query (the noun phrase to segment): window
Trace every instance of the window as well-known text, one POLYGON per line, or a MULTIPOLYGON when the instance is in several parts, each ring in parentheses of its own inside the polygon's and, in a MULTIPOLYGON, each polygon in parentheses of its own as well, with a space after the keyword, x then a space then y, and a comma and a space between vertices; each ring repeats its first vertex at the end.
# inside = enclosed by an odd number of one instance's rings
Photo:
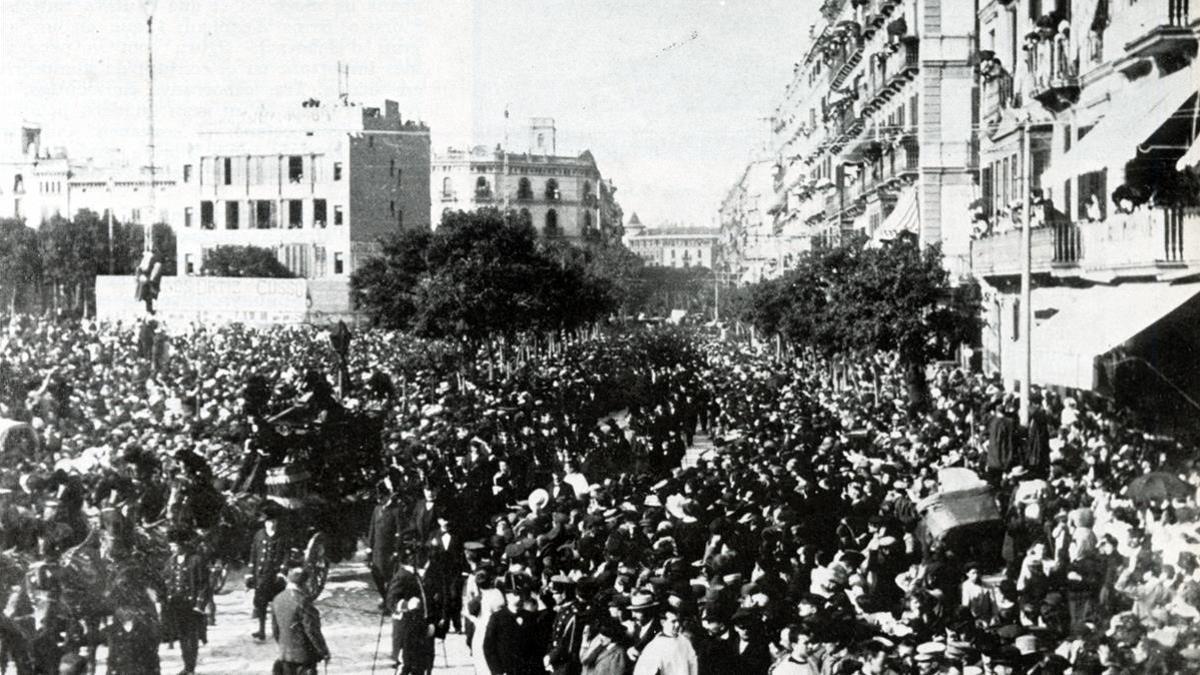
POLYGON ((194 215, 192 207, 185 207, 184 212, 184 227, 188 228, 192 227, 193 223, 193 217, 194 215))
POLYGON ((254 217, 253 227, 260 229, 270 229, 276 227, 275 218, 275 213, 276 203, 272 200, 258 200, 254 202, 254 209, 253 213, 254 217))
POLYGON ((213 229, 214 225, 214 205, 212 201, 202 201, 201 204, 200 227, 204 229, 213 229))
POLYGON ((326 227, 327 213, 327 204, 325 199, 314 199, 313 204, 313 221, 314 227, 321 228, 326 227))
POLYGON ((183 182, 187 183, 191 182, 192 176, 193 165, 189 164, 185 164, 183 167, 183 182))
POLYGON ((333 181, 342 181, 342 162, 334 162, 333 167, 333 181))
POLYGON ((491 196, 491 188, 488 180, 484 177, 481 176, 476 179, 475 192, 476 199, 489 199, 491 196))
POLYGON ((404 213, 403 209, 399 209, 396 215, 398 228, 403 229, 404 213))
POLYGON ((342 252, 335 252, 334 257, 334 268, 333 273, 336 275, 340 275, 344 273, 344 258, 342 252))
POLYGON ((212 185, 219 185, 223 184, 223 180, 222 171, 225 163, 218 157, 214 157, 211 163, 212 165, 212 185))
POLYGON ((389 169, 389 175, 394 176, 396 172, 396 163, 394 158, 390 160, 389 169))
POLYGON ((398 188, 402 186, 403 172, 401 168, 396 171, 396 176, 397 180, 396 182, 398 188))
POLYGON ((226 156, 223 160, 223 167, 222 172, 224 185, 231 185, 232 183, 233 166, 232 162, 232 158, 226 156))
POLYGON ((294 155, 288 157, 288 179, 290 183, 300 183, 303 178, 303 157, 294 155))
POLYGON ((141 211, 139 208, 131 209, 131 216, 130 220, 134 223, 141 223, 141 211))
POLYGON ((552 178, 546 182, 545 195, 546 200, 551 201, 558 201, 560 198, 560 192, 557 180, 552 178))
POLYGON ((185 254, 185 273, 188 275, 192 275, 195 273, 193 255, 191 254, 185 254))
POLYGON ((395 215, 396 213, 396 204, 395 200, 390 200, 389 203, 389 211, 391 215, 395 215))
POLYGON ((588 211, 584 211, 583 218, 583 229, 587 231, 591 230, 593 226, 593 219, 591 211, 587 210, 588 211))
POLYGON ((526 208, 522 208, 519 212, 519 219, 521 224, 527 224, 532 225, 532 217, 530 211, 526 208))
POLYGON ((302 228, 303 224, 302 213, 302 200, 288 200, 288 229, 297 229, 302 228))
POLYGON ((450 177, 444 177, 442 183, 442 196, 443 200, 453 199, 452 181, 450 177))
POLYGON ((225 228, 228 230, 234 230, 239 228, 239 203, 236 201, 225 201, 225 228))
POLYGON ((517 198, 521 200, 528 200, 533 198, 533 194, 531 184, 528 178, 522 177, 519 181, 517 198))
POLYGON ((334 205, 334 220, 333 224, 336 226, 344 225, 343 207, 340 205, 334 205))
POLYGON ((549 209, 545 217, 545 225, 544 232, 546 236, 558 236, 560 233, 558 227, 558 217, 557 212, 553 209, 549 209))

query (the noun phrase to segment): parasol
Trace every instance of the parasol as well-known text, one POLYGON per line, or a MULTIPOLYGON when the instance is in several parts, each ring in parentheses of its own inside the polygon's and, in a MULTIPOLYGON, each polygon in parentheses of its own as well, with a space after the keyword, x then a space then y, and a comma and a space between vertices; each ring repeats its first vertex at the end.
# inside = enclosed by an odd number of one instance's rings
POLYGON ((1196 487, 1169 473, 1159 471, 1147 473, 1132 480, 1125 489, 1125 496, 1136 502, 1144 502, 1176 498, 1186 498, 1193 497, 1196 492, 1196 487))

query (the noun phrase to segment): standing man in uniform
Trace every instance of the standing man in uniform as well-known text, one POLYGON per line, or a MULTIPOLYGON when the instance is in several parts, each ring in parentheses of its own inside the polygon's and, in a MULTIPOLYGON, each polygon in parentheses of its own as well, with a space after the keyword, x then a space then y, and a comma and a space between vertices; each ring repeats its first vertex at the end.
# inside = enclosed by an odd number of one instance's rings
POLYGON ((555 675, 579 675, 582 670, 580 653, 586 620, 574 598, 574 582, 567 576, 560 574, 551 578, 551 592, 556 603, 555 610, 556 614, 552 627, 552 638, 550 650, 546 657, 546 663, 555 675))
POLYGON ((395 570, 398 552, 404 524, 404 515, 399 494, 390 478, 385 478, 381 487, 381 502, 374 507, 367 536, 369 566, 376 589, 380 596, 380 610, 386 610, 387 585, 395 570))
POLYGON ((393 616, 392 655, 393 662, 404 675, 424 675, 432 670, 434 658, 435 625, 440 614, 440 600, 436 595, 436 590, 428 585, 424 578, 428 563, 428 556, 422 553, 419 557, 426 561, 420 568, 414 562, 418 556, 410 547, 402 552, 403 559, 389 583, 387 591, 387 606, 393 616))
POLYGON ((330 659, 330 653, 322 634, 319 611, 302 587, 307 577, 304 567, 292 567, 287 571, 286 588, 271 601, 272 613, 272 634, 279 646, 279 655, 276 672, 282 675, 317 675, 317 664, 330 659))
POLYGON ((162 609, 163 631, 167 640, 179 642, 184 666, 183 675, 192 675, 195 671, 200 641, 206 640, 206 618, 204 605, 207 594, 208 574, 199 556, 191 550, 192 531, 182 528, 173 528, 168 534, 170 556, 165 573, 165 591, 162 609))
POLYGON ((265 626, 267 609, 275 595, 282 590, 285 585, 282 578, 289 550, 286 538, 279 530, 279 523, 282 507, 272 502, 268 502, 263 509, 263 528, 256 533, 253 540, 250 561, 250 573, 246 578, 247 588, 253 591, 253 616, 258 620, 258 630, 252 634, 253 638, 260 641, 265 640, 265 626))

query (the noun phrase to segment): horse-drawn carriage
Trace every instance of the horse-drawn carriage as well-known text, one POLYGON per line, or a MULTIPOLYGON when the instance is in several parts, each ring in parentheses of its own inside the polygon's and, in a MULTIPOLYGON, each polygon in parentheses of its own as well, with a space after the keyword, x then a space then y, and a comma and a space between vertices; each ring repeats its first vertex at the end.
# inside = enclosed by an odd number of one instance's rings
POLYGON ((951 550, 960 560, 970 560, 986 565, 999 562, 1003 537, 1005 530, 993 490, 974 473, 966 469, 944 469, 939 477, 939 491, 918 503, 917 508, 922 517, 917 526, 916 534, 927 557, 937 550, 951 550))

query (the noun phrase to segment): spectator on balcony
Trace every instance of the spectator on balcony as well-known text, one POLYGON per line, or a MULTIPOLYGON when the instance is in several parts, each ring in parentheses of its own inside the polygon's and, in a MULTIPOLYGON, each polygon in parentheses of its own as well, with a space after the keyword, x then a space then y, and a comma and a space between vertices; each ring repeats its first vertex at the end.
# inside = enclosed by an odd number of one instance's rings
POLYGON ((1059 22, 1057 32, 1053 38, 1054 42, 1055 61, 1052 68, 1052 76, 1063 77, 1069 76, 1072 70, 1070 66, 1072 61, 1070 53, 1070 26, 1068 21, 1063 20, 1059 22))
POLYGON ((1088 198, 1085 207, 1085 219, 1090 223, 1099 222, 1103 220, 1100 198, 1096 193, 1092 193, 1088 198))

